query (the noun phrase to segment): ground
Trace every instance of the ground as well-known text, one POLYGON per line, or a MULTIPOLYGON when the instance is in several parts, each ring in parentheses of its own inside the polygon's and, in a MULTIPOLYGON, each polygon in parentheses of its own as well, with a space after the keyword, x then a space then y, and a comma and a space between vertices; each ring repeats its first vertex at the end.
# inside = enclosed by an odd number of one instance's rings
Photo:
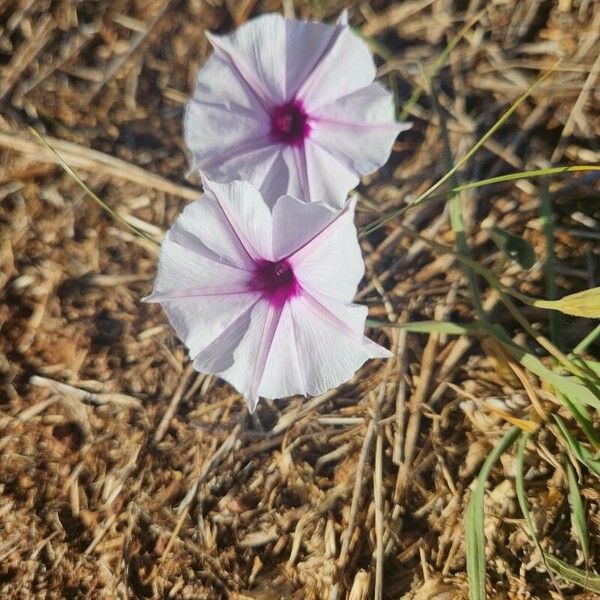
MULTIPOLYGON (((182 110, 209 49, 203 30, 226 31, 261 11, 295 11, 298 16, 332 20, 347 5, 351 22, 369 41, 378 59, 380 80, 389 85, 414 128, 399 138, 388 165, 359 185, 357 220, 360 228, 414 200, 450 168, 443 142, 458 161, 543 72, 555 68, 457 174, 460 183, 546 166, 600 164, 600 3, 566 0, 312 2, 200 0, 0 0, 0 591, 2 598, 444 599, 468 598, 464 514, 483 462, 510 426, 539 428, 524 449, 526 493, 542 547, 553 556, 592 574, 600 535, 600 494, 591 471, 568 466, 549 413, 556 414, 584 441, 555 391, 487 336, 458 336, 438 331, 419 333, 383 326, 370 328, 367 335, 394 350, 394 360, 368 362, 349 383, 320 397, 262 402, 252 417, 238 393, 217 378, 195 373, 159 306, 142 303, 155 275, 156 250, 101 210, 26 128, 33 126, 118 214, 157 240, 199 190, 199 180, 187 176, 188 159, 181 132, 182 110), (567 481, 572 469, 578 482, 589 550, 582 552, 567 481)), ((562 295, 600 285, 600 183, 595 172, 521 180, 459 193, 471 256, 512 288, 530 296, 562 295), (531 264, 521 264, 506 252, 505 240, 534 249, 531 264)), ((459 324, 477 321, 469 275, 456 255, 426 240, 456 247, 456 211, 448 211, 448 185, 442 193, 361 238, 367 271, 358 295, 376 322, 452 321, 459 324)), ((491 469, 485 496, 486 587, 489 598, 594 598, 600 596, 550 574, 528 534, 515 489, 517 450, 511 446, 491 469)), ((530 324, 567 353, 595 327, 594 321, 554 313, 552 330, 548 313, 516 302, 530 324)), ((487 316, 550 369, 554 367, 544 346, 526 334, 485 279, 473 277, 487 316)))

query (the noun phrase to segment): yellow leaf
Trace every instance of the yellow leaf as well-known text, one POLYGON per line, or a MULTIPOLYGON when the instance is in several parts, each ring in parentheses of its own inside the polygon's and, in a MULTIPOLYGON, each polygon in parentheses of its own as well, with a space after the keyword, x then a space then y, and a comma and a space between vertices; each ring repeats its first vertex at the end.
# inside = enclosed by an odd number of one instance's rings
POLYGON ((509 413, 498 408, 492 404, 486 402, 486 407, 492 412, 499 416, 511 424, 528 433, 533 433, 538 428, 538 424, 530 420, 526 420, 515 417, 509 413))
POLYGON ((534 300, 532 304, 537 307, 555 310, 571 315, 590 318, 600 319, 600 287, 596 287, 563 297, 562 299, 553 301, 549 300, 534 300))

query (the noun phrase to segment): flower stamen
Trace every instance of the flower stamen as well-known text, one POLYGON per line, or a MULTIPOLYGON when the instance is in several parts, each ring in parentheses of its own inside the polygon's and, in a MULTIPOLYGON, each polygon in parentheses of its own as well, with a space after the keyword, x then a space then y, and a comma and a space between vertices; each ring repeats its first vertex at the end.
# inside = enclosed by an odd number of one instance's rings
POLYGON ((286 144, 296 146, 302 145, 310 133, 310 125, 308 121, 308 116, 302 104, 299 100, 293 100, 281 105, 274 107, 271 112, 271 135, 275 141, 286 144))
POLYGON ((291 298, 299 294, 300 288, 291 266, 287 260, 277 261, 278 262, 264 261, 258 264, 254 273, 251 286, 254 291, 261 291, 266 298, 273 304, 280 306, 284 304, 291 298))

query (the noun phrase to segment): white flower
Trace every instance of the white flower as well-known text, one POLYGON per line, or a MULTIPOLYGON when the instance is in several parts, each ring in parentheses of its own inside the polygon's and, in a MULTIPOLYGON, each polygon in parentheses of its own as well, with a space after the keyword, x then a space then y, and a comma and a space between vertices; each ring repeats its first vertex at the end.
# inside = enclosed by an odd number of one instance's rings
POLYGON ((336 215, 321 204, 307 204, 289 196, 280 197, 271 209, 254 187, 239 181, 227 185, 205 181, 206 192, 202 199, 187 206, 163 240, 154 291, 148 300, 162 304, 173 326, 188 348, 197 370, 219 374, 246 397, 253 411, 260 397, 279 398, 297 394, 317 395, 346 381, 369 358, 390 356, 389 352, 362 335, 368 309, 352 303, 364 266, 353 220, 354 202, 336 215))
POLYGON ((373 172, 386 162, 397 134, 411 125, 395 122, 392 95, 374 80, 376 69, 368 47, 343 21, 334 26, 319 23, 289 20, 275 14, 268 14, 248 22, 229 36, 208 35, 215 51, 199 73, 196 90, 186 109, 184 128, 186 142, 194 157, 194 166, 211 180, 222 182, 245 180, 259 188, 265 198, 273 200, 289 193, 308 202, 325 200, 336 208, 342 208, 349 192, 358 184, 360 176, 373 172))

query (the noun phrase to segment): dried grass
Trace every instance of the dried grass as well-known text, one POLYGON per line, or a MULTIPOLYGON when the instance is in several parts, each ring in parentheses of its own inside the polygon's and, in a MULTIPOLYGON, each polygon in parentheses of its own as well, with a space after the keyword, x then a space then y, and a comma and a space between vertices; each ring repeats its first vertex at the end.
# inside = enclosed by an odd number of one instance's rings
MULTIPOLYGON (((185 181, 187 165, 180 128, 183 104, 209 48, 201 29, 227 29, 258 11, 283 9, 278 2, 180 1, 0 0, 0 328, 0 595, 5 598, 254 598, 451 600, 467 597, 463 522, 472 483, 491 448, 508 428, 505 416, 517 419, 559 410, 543 385, 489 345, 474 338, 375 329, 371 335, 394 348, 394 359, 369 362, 352 381, 318 398, 263 402, 251 419, 240 396, 217 378, 194 373, 159 307, 139 302, 150 289, 156 258, 143 242, 108 219, 27 133, 27 124, 60 140, 56 146, 92 188, 136 228, 160 236, 195 193, 196 181, 185 181)), ((460 158, 537 76, 562 57, 560 65, 460 174, 464 181, 548 165, 600 161, 599 4, 585 0, 478 2, 418 0, 395 3, 380 0, 353 6, 351 19, 378 42, 382 73, 403 103, 422 79, 417 63, 429 74, 438 54, 467 21, 472 21, 438 75, 439 97, 454 154, 460 158)), ((392 222, 362 240, 368 271, 359 295, 374 319, 399 321, 441 318, 462 322, 473 321, 466 281, 452 256, 439 255, 392 222)), ((473 256, 523 293, 543 297, 544 236, 538 213, 542 181, 530 180, 462 193, 473 256), (523 236, 534 245, 538 262, 529 272, 506 260, 489 239, 490 224, 523 236)), ((515 456, 507 452, 493 471, 485 501, 489 598, 558 598, 517 509, 513 484, 515 456)), ((415 129, 400 138, 390 164, 359 188, 358 222, 363 225, 415 198, 445 172, 439 118, 426 94, 408 110, 415 129)), ((599 284, 600 192, 597 173, 552 179, 548 193, 555 207, 556 286, 565 293, 599 284)), ((583 565, 569 521, 568 486, 556 440, 543 432, 527 447, 526 480, 542 548, 583 565)), ((402 224, 449 245, 454 239, 443 203, 432 201, 404 215, 402 224)), ((586 509, 591 568, 600 538, 600 494, 587 473, 576 474, 586 509)), ((591 329, 590 321, 561 317, 562 348, 570 349, 591 329)), ((493 292, 482 287, 484 308, 518 337, 522 335, 493 292)), ((297 14, 332 17, 345 2, 296 3, 297 14)), ((543 312, 528 310, 527 317, 538 326, 546 326, 543 312)), ((564 597, 591 598, 562 583, 564 597)))

